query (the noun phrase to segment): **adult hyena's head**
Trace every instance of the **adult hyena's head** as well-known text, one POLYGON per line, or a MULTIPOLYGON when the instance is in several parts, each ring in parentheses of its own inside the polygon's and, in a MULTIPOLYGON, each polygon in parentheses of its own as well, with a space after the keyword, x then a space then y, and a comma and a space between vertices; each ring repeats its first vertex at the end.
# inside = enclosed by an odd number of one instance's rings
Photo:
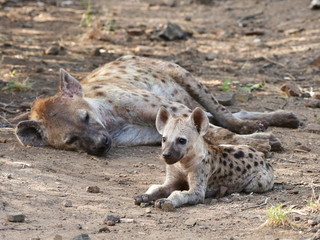
POLYGON ((162 156, 167 164, 173 164, 181 160, 182 161, 186 162, 190 159, 193 159, 197 152, 203 149, 197 149, 201 146, 199 139, 207 132, 209 125, 209 121, 207 117, 203 111, 199 108, 194 109, 190 116, 186 117, 173 117, 168 110, 161 106, 157 115, 156 122, 156 126, 158 131, 162 136, 162 156))
POLYGON ((16 131, 16 136, 23 145, 34 146, 41 146, 50 145, 56 148, 70 150, 77 150, 84 151, 93 155, 101 155, 107 152, 111 146, 111 139, 99 118, 99 114, 83 97, 82 87, 78 81, 66 72, 60 69, 60 84, 59 89, 55 96, 47 98, 40 98, 35 101, 31 109, 29 120, 20 122, 17 126, 16 131))

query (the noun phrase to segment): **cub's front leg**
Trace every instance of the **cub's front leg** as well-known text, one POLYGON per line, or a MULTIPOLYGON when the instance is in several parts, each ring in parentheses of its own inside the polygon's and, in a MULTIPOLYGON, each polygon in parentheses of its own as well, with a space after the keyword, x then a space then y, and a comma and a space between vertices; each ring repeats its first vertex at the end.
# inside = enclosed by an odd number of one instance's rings
POLYGON ((189 190, 179 191, 173 191, 168 198, 165 198, 159 199, 155 202, 155 206, 165 211, 173 211, 175 207, 176 208, 186 204, 194 205, 203 202, 205 198, 205 195, 207 183, 206 177, 203 170, 199 169, 195 172, 189 172, 187 176, 189 188, 189 190))
POLYGON ((175 190, 174 185, 174 184, 168 182, 168 183, 165 182, 164 184, 160 185, 152 185, 144 194, 138 195, 133 199, 135 199, 135 203, 136 205, 140 205, 142 203, 149 203, 160 198, 164 198, 168 197, 171 193, 171 192, 175 190))

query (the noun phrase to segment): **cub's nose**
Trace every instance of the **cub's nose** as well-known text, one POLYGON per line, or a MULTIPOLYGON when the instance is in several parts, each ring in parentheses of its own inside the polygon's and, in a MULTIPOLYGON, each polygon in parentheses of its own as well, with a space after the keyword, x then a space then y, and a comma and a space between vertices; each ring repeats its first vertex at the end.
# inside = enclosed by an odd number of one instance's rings
POLYGON ((163 154, 162 152, 162 157, 165 159, 170 159, 172 156, 171 152, 164 152, 163 154))

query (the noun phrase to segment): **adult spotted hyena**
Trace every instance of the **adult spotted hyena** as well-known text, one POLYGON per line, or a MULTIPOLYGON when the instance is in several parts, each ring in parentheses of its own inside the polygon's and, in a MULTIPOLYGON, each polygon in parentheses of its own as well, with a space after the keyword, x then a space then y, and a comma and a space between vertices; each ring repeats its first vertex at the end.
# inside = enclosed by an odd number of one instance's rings
POLYGON ((90 73, 80 84, 77 80, 64 70, 60 70, 60 84, 57 92, 53 97, 35 99, 28 119, 17 124, 16 135, 22 144, 32 146, 43 146, 48 145, 62 149, 85 151, 90 154, 101 155, 107 152, 112 145, 125 145, 129 146, 136 145, 157 144, 161 143, 161 137, 155 127, 155 120, 158 109, 162 106, 166 107, 175 115, 189 116, 195 107, 200 106, 207 111, 211 118, 212 122, 224 128, 212 127, 206 136, 222 143, 239 143, 246 141, 256 143, 260 141, 279 147, 279 141, 270 134, 258 134, 243 136, 239 136, 230 132, 247 134, 262 130, 268 125, 288 127, 296 127, 300 124, 298 118, 292 113, 284 111, 279 111, 268 113, 259 113, 241 112, 233 115, 224 107, 219 104, 208 88, 196 80, 190 73, 174 63, 134 56, 126 56, 106 64, 90 73))

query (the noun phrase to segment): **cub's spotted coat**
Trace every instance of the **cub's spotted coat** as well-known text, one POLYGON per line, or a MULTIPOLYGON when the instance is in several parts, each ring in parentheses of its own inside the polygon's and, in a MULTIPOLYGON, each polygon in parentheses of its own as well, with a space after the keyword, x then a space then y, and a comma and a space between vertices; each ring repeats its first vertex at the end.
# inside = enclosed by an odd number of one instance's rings
POLYGON ((248 143, 260 147, 266 151, 270 148, 269 144, 274 148, 280 147, 280 142, 270 134, 258 133, 251 135, 239 136, 227 130, 241 134, 254 132, 265 128, 267 124, 278 126, 295 127, 299 126, 299 121, 294 114, 283 110, 267 113, 252 113, 243 111, 234 115, 230 113, 227 109, 219 104, 208 88, 199 82, 188 72, 174 63, 134 56, 124 56, 95 70, 84 79, 81 84, 64 70, 60 70, 60 87, 54 96, 46 98, 37 98, 32 107, 28 120, 20 122, 17 126, 16 135, 22 144, 33 146, 43 146, 48 145, 61 149, 85 151, 90 154, 101 155, 106 153, 112 146, 123 145, 131 146, 135 145, 158 144, 162 141, 155 127, 155 120, 158 109, 162 106, 166 107, 175 115, 188 116, 195 107, 200 106, 211 114, 211 121, 227 129, 216 127, 212 125, 207 134, 206 138, 222 143, 235 144, 248 143))
POLYGON ((135 203, 139 205, 144 202, 150 202, 156 200, 155 205, 166 211, 170 211, 185 204, 195 204, 203 202, 206 196, 216 195, 222 188, 226 188, 228 193, 239 192, 243 191, 248 193, 253 192, 261 193, 272 189, 273 185, 273 170, 270 164, 265 161, 263 153, 257 151, 251 147, 244 145, 216 145, 212 142, 208 143, 204 137, 209 128, 209 121, 206 115, 200 108, 196 108, 192 113, 190 117, 174 117, 164 108, 160 108, 157 118, 156 123, 157 128, 163 139, 162 148, 162 156, 166 164, 166 179, 163 185, 152 185, 144 195, 138 195, 135 199, 135 203))

